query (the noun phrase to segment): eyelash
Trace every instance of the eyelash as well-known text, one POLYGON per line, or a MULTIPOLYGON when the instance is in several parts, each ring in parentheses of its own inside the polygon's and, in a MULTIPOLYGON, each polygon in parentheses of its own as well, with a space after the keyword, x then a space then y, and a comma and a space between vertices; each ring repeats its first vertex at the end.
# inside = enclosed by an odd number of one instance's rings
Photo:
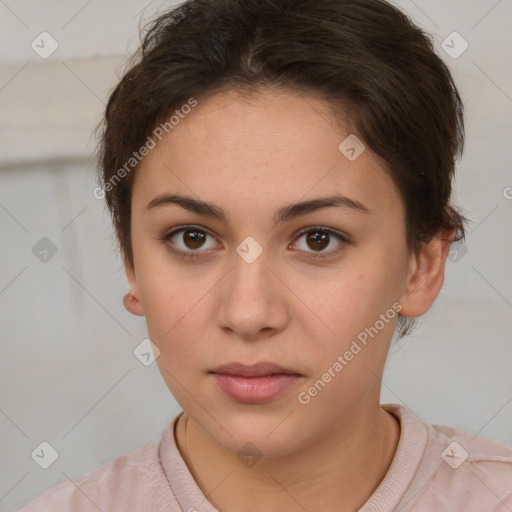
MULTIPOLYGON (((298 233, 294 239, 294 241, 298 239, 303 235, 315 231, 320 231, 328 234, 336 239, 341 243, 339 247, 333 250, 329 251, 330 255, 328 256, 324 256, 317 253, 313 253, 305 258, 318 261, 327 259, 338 253, 342 249, 344 245, 350 243, 348 237, 334 230, 320 226, 312 226, 303 229, 298 233)), ((160 241, 167 244, 168 249, 181 257, 189 259, 194 259, 202 256, 200 253, 205 251, 198 250, 185 252, 170 246, 169 241, 177 234, 192 229, 205 233, 214 238, 212 234, 196 225, 184 225, 158 238, 160 241)))

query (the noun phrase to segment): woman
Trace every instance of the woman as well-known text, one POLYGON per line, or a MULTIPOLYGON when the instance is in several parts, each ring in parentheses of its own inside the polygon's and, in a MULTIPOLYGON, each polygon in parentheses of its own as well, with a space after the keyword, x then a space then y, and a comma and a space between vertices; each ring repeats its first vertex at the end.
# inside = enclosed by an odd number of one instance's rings
POLYGON ((165 383, 182 408, 161 437, 74 480, 55 487, 24 508, 24 512, 47 510, 224 511, 497 511, 512 509, 512 448, 454 428, 420 422, 405 405, 380 404, 381 377, 394 332, 407 333, 413 319, 427 312, 442 288, 446 258, 451 244, 464 238, 464 220, 450 200, 455 161, 463 147, 463 106, 449 71, 434 51, 428 37, 397 9, 382 0, 196 0, 160 15, 147 34, 137 58, 108 99, 100 147, 99 187, 95 194, 104 196, 112 214, 130 289, 123 303, 132 314, 145 316, 154 354, 165 383))

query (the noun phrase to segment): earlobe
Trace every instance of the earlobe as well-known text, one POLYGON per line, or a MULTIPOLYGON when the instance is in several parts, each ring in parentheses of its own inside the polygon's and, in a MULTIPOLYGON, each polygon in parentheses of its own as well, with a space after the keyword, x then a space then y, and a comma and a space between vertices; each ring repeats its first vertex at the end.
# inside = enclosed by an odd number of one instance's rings
POLYGON ((454 234, 453 231, 443 231, 422 247, 418 254, 416 254, 411 257, 409 273, 405 291, 400 302, 402 305, 401 315, 408 317, 417 317, 427 312, 440 292, 444 279, 444 272, 446 260, 454 234))
POLYGON ((138 316, 144 316, 144 313, 139 298, 132 294, 127 292, 123 299, 123 303, 126 309, 131 313, 138 316))

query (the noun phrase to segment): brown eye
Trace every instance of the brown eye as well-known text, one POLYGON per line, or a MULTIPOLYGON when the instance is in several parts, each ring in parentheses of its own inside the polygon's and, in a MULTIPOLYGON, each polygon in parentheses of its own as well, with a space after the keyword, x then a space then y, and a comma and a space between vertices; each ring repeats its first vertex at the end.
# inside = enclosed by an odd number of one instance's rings
POLYGON ((183 241, 187 248, 192 249, 198 249, 203 245, 207 235, 203 232, 196 230, 184 230, 183 233, 183 241))
POLYGON ((213 236, 206 231, 193 227, 183 227, 163 236, 161 240, 165 242, 169 249, 173 252, 188 257, 194 257, 199 256, 208 249, 214 248, 218 246, 213 236))
POLYGON ((346 237, 339 233, 327 228, 317 227, 319 228, 309 228, 305 229, 300 232, 296 242, 293 244, 293 248, 305 252, 307 257, 319 259, 326 258, 339 252, 349 241, 346 237))
POLYGON ((306 241, 309 247, 310 247, 316 251, 325 249, 329 243, 329 235, 324 232, 318 231, 312 231, 307 234, 306 241))

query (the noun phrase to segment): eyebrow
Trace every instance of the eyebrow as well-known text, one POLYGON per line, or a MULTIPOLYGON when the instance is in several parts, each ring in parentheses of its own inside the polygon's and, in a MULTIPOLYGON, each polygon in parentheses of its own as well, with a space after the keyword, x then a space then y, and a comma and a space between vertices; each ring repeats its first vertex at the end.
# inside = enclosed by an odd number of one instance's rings
MULTIPOLYGON (((370 210, 358 201, 338 194, 317 198, 301 202, 289 204, 279 208, 275 213, 273 217, 274 223, 276 224, 322 209, 334 207, 346 209, 367 214, 371 214, 370 210)), ((164 194, 152 199, 144 209, 148 211, 154 208, 169 205, 178 205, 185 209, 200 215, 210 216, 218 219, 223 222, 227 222, 227 216, 225 210, 214 204, 202 200, 198 200, 191 197, 175 194, 164 194)))

